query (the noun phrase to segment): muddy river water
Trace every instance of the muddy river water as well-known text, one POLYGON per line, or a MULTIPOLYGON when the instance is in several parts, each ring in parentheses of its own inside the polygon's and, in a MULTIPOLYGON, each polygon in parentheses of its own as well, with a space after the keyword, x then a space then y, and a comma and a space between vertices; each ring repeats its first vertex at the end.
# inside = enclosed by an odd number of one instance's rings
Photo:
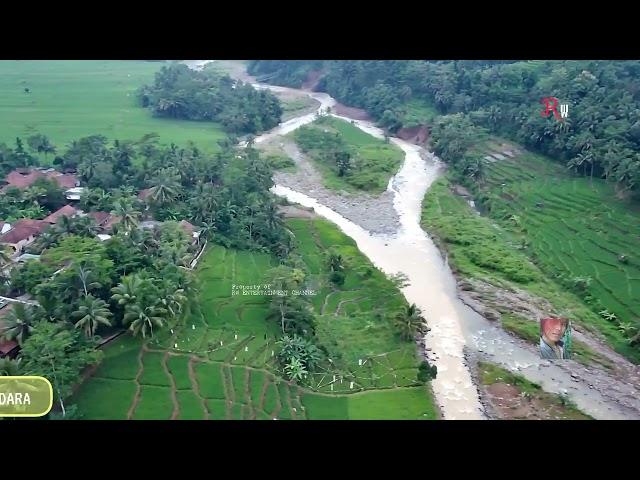
MULTIPOLYGON (((577 380, 568 369, 539 358, 535 349, 528 348, 465 305, 458 297, 455 278, 437 247, 420 225, 421 204, 427 189, 443 173, 442 163, 428 150, 392 136, 391 141, 405 153, 405 160, 400 170, 390 181, 388 187, 394 197, 394 205, 400 220, 398 231, 391 235, 374 235, 306 194, 283 185, 274 185, 272 192, 307 207, 313 207, 318 214, 334 223, 357 243, 359 249, 379 268, 387 274, 403 273, 409 281, 403 292, 408 302, 416 304, 423 312, 431 330, 425 337, 428 359, 437 365, 438 375, 431 385, 445 419, 486 419, 479 397, 479 392, 473 382, 465 353, 472 353, 522 375, 551 392, 564 393, 584 412, 598 419, 638 418, 637 411, 629 409, 602 395, 591 387, 588 379, 577 380)), ((287 121, 254 140, 258 144, 290 132, 314 120, 316 114, 307 114, 287 121)), ((370 122, 345 118, 333 115, 351 122, 363 131, 382 139, 384 132, 370 122)), ((319 111, 326 111, 334 106, 336 101, 325 93, 303 92, 320 102, 319 111)), ((255 88, 265 88, 276 92, 292 89, 255 83, 255 88)))

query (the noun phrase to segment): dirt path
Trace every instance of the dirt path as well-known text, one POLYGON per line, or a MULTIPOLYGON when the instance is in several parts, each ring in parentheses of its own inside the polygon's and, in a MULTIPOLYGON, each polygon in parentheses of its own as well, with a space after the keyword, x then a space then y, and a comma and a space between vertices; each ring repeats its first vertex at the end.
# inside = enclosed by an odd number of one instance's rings
POLYGON ((205 398, 201 394, 199 384, 195 372, 194 367, 194 363, 198 361, 195 356, 189 356, 188 369, 189 376, 192 386, 192 390, 196 396, 201 402, 205 413, 205 420, 210 419, 210 412, 205 398))
POLYGON ((140 349, 137 357, 139 368, 136 377, 134 378, 134 382, 136 386, 136 392, 134 398, 127 414, 127 419, 130 420, 132 419, 136 408, 139 402, 141 394, 141 386, 139 380, 142 375, 143 371, 143 356, 145 349, 144 343, 140 349))
POLYGON ((173 420, 177 419, 179 417, 180 413, 179 405, 177 397, 177 390, 176 386, 175 379, 168 367, 167 362, 169 355, 169 351, 165 351, 162 360, 162 365, 164 370, 170 381, 171 387, 171 396, 174 408, 170 419, 173 420))

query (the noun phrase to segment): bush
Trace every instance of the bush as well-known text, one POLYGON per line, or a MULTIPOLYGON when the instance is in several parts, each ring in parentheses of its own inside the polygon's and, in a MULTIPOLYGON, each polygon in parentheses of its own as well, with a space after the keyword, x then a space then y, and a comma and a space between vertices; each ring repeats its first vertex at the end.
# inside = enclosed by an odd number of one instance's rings
POLYGON ((437 367, 434 365, 430 365, 427 360, 424 360, 419 366, 418 370, 417 379, 420 383, 425 383, 432 380, 436 378, 437 374, 437 367))

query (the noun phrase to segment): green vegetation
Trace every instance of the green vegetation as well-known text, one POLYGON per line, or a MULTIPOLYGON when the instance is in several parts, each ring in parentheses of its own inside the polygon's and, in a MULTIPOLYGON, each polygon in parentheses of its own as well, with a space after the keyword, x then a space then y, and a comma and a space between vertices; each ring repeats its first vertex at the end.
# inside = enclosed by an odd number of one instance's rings
POLYGON ((250 85, 232 79, 227 75, 221 75, 213 70, 205 69, 196 71, 183 64, 175 63, 168 66, 164 66, 156 73, 153 85, 145 85, 137 92, 142 106, 150 108, 155 116, 201 121, 217 122, 229 132, 237 134, 254 134, 274 127, 281 121, 282 111, 279 100, 269 91, 255 89, 250 85))
MULTIPOLYGON (((199 262, 197 277, 200 289, 198 306, 169 332, 165 330, 144 343, 127 336, 120 338, 105 347, 105 359, 94 376, 82 385, 73 400, 86 418, 125 418, 131 409, 132 418, 167 418, 172 412, 170 378, 174 380, 178 391, 178 418, 251 418, 330 419, 391 418, 403 419, 438 418, 430 389, 417 379, 419 363, 413 341, 403 340, 393 324, 394 314, 407 306, 400 293, 382 273, 370 265, 351 240, 326 221, 295 219, 286 223, 295 236, 294 252, 290 257, 305 274, 304 289, 314 289, 310 302, 314 334, 307 333, 303 338, 318 348, 321 354, 314 364, 305 359, 310 371, 295 383, 282 379, 288 375, 280 362, 282 336, 280 320, 269 315, 272 298, 267 295, 247 295, 242 288, 264 283, 278 263, 274 256, 264 253, 229 249, 216 245, 210 247, 199 262), (129 389, 119 411, 107 406, 102 412, 85 400, 95 398, 93 384, 114 381, 114 363, 124 368, 125 358, 134 366, 142 388, 138 398, 131 366, 126 366, 129 389), (346 279, 340 287, 331 282, 327 252, 338 252, 342 258, 346 279), (143 405, 145 393, 159 400, 160 404, 155 410, 143 405), (162 358, 166 351, 171 353, 164 370, 162 358), (193 362, 193 377, 187 362, 193 362)), ((300 317, 292 317, 292 329, 300 317)))
POLYGON ((308 154, 323 175, 326 186, 335 190, 358 191, 366 191, 374 193, 380 193, 387 189, 389 180, 397 171, 403 159, 403 153, 398 147, 371 136, 348 122, 328 116, 319 118, 311 124, 297 129, 292 135, 302 151, 308 154))
MULTIPOLYGON (((515 387, 518 393, 518 401, 523 410, 530 410, 535 413, 544 412, 545 417, 551 419, 574 420, 588 420, 593 418, 581 412, 569 399, 561 395, 551 394, 543 391, 540 386, 527 380, 522 376, 513 373, 497 365, 482 361, 477 364, 482 385, 489 386, 498 384, 515 387)), ((518 416, 513 410, 518 409, 516 405, 512 405, 509 414, 509 419, 528 418, 518 416)), ((499 403, 504 409, 504 404, 499 403)), ((501 396, 500 401, 505 400, 501 396)))
MULTIPOLYGON (((73 140, 100 132, 111 140, 116 139, 136 141, 148 134, 155 133, 164 141, 182 146, 192 141, 202 150, 210 152, 219 150, 217 142, 225 137, 220 126, 212 123, 195 122, 155 117, 137 104, 136 91, 141 86, 152 81, 163 62, 98 60, 83 61, 65 60, 16 61, 6 60, 0 62, 0 143, 14 144, 16 137, 26 138, 37 133, 45 134, 59 151, 73 140)), ((49 163, 54 157, 43 151, 37 154, 44 163, 49 163)))
POLYGON ((292 118, 316 111, 319 105, 318 101, 310 97, 304 95, 302 96, 298 96, 291 98, 285 97, 281 99, 283 112, 282 121, 286 121, 292 118))
MULTIPOLYGON (((575 293, 565 290, 539 255, 532 255, 532 238, 537 238, 541 245, 548 245, 542 234, 556 239, 558 230, 566 229, 563 238, 577 238, 566 225, 587 223, 588 213, 576 211, 571 215, 558 210, 558 224, 538 223, 526 230, 521 229, 529 212, 536 216, 539 210, 550 216, 554 203, 548 200, 543 210, 534 205, 540 201, 537 195, 529 196, 529 206, 524 208, 513 199, 526 195, 526 187, 521 183, 514 185, 501 202, 504 207, 510 209, 509 215, 503 214, 494 216, 495 208, 491 208, 491 219, 475 214, 463 199, 451 192, 447 179, 441 179, 432 186, 425 197, 423 205, 422 224, 425 229, 434 234, 448 253, 451 266, 463 276, 479 278, 495 285, 521 288, 549 301, 556 311, 589 329, 601 332, 615 350, 635 362, 640 362, 640 353, 616 325, 616 321, 597 313, 597 308, 585 302, 586 295, 575 289, 575 293), (517 216, 517 224, 512 216, 517 216)), ((562 178, 556 178, 548 194, 555 197, 562 188, 562 178)), ((557 252, 562 251, 564 243, 557 243, 556 248, 546 250, 551 259, 557 259, 557 252)), ((594 264, 592 259, 575 255, 571 265, 581 260, 585 266, 594 264)), ((513 168, 512 175, 525 175, 527 163, 522 163, 518 169, 513 168)), ((611 209, 611 203, 602 196, 600 206, 593 208, 611 209)), ((580 180, 567 178, 568 185, 575 185, 580 180)), ((611 210, 622 218, 623 210, 611 210)), ((571 245, 583 242, 577 239, 566 243, 571 245)), ((531 182, 542 182, 533 178, 526 177, 531 182)), ((575 208, 579 209, 582 203, 574 202, 575 208)), ((583 358, 587 359, 591 356, 586 352, 583 358)), ((505 182, 496 180, 498 186, 505 182)))
POLYGON ((323 61, 319 60, 308 61, 302 60, 253 60, 248 62, 247 67, 247 72, 251 75, 256 77, 259 82, 268 82, 272 84, 300 88, 307 79, 309 74, 312 70, 317 70, 322 67, 323 61))
MULTIPOLYGON (((549 155, 580 175, 606 179, 614 185, 618 194, 637 193, 640 187, 640 160, 636 152, 640 144, 640 120, 637 114, 640 100, 636 94, 640 61, 465 61, 341 60, 312 65, 316 69, 322 68, 325 73, 317 87, 346 104, 366 109, 382 126, 392 131, 419 121, 429 121, 432 106, 441 114, 460 114, 495 134, 507 137, 540 153, 549 155), (544 108, 540 99, 552 96, 570 105, 569 117, 562 122, 539 115, 544 108)), ((291 77, 290 72, 313 68, 309 61, 253 61, 251 67, 252 71, 264 73, 264 81, 276 82, 291 77)), ((447 162, 456 161, 444 157, 447 162)))

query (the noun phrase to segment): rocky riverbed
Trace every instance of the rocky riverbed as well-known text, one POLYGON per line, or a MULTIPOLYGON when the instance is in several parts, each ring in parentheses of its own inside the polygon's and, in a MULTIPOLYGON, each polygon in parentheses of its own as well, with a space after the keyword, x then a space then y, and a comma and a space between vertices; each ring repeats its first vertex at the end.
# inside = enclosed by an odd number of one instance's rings
POLYGON ((279 137, 261 145, 261 149, 278 148, 295 161, 296 165, 296 172, 277 172, 274 177, 274 183, 305 193, 373 234, 386 234, 390 235, 396 232, 399 226, 399 218, 393 204, 393 192, 387 191, 377 196, 365 194, 355 194, 347 192, 337 192, 324 187, 321 175, 315 168, 311 161, 300 151, 294 142, 284 137, 279 137))

